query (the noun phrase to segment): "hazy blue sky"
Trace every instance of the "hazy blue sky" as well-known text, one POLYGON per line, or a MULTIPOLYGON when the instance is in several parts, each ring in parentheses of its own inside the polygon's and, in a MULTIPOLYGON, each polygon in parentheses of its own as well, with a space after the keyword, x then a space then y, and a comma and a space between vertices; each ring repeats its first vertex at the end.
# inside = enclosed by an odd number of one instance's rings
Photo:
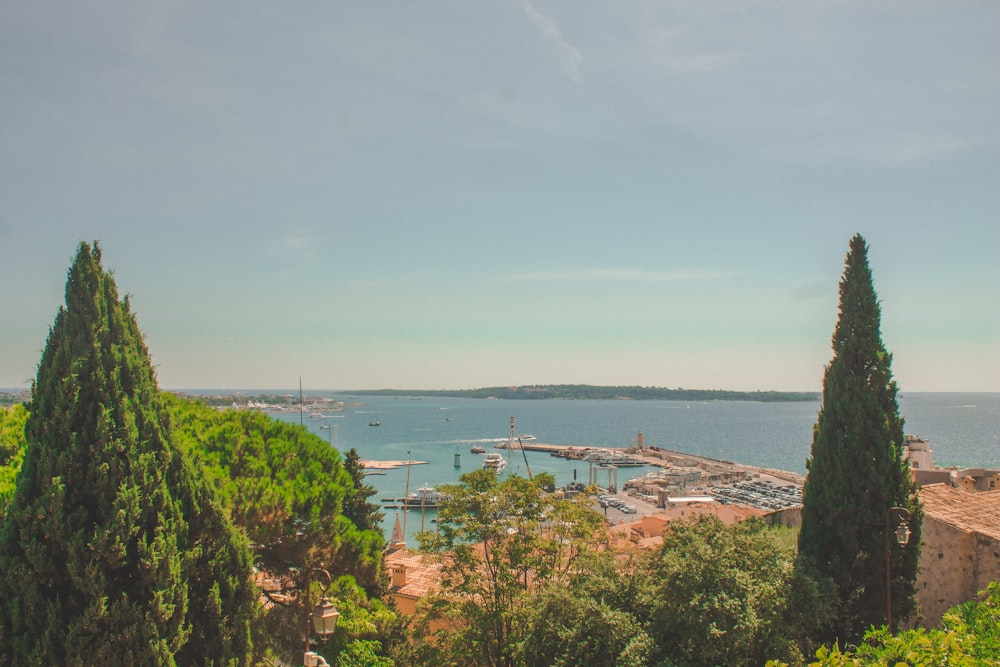
POLYGON ((0 17, 0 386, 29 386, 63 293, 66 272, 80 240, 99 240, 121 291, 130 294, 163 388, 199 388, 313 388, 456 388, 535 383, 635 384, 693 388, 820 390, 837 314, 837 289, 850 237, 864 234, 883 311, 882 331, 902 391, 1000 389, 1000 2, 812 2, 516 1, 366 2, 2 2, 0 17))

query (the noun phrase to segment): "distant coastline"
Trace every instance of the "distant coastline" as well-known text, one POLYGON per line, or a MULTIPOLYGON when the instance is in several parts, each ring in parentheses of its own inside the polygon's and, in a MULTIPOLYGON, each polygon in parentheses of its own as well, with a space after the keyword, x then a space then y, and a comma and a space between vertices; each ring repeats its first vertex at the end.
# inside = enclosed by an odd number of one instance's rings
POLYGON ((462 398, 534 400, 668 400, 691 401, 743 401, 766 402, 804 402, 820 400, 819 392, 795 392, 761 391, 747 392, 724 390, 674 389, 659 387, 628 386, 560 385, 527 385, 523 386, 493 387, 464 390, 406 390, 390 389, 349 391, 344 393, 360 396, 405 396, 409 397, 428 396, 462 398))
MULTIPOLYGON (((306 391, 304 395, 312 401, 317 400, 317 395, 366 396, 436 397, 518 400, 666 400, 689 401, 814 402, 822 398, 819 392, 756 391, 752 392, 635 386, 558 385, 530 385, 449 390, 397 389, 317 391, 306 391)), ((243 391, 232 389, 212 390, 167 390, 179 395, 192 397, 217 406, 231 406, 234 402, 244 408, 248 400, 267 404, 273 407, 298 405, 298 392, 274 390, 243 391)), ((30 394, 28 390, 0 390, 0 406, 28 401, 30 394)))

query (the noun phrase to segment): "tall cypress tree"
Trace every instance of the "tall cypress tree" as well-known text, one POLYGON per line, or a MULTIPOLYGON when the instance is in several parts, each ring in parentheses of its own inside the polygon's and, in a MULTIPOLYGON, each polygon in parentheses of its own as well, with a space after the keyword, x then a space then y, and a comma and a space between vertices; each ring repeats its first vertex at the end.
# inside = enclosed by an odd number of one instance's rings
POLYGON ((868 262, 868 246, 860 234, 851 239, 840 287, 840 315, 832 339, 834 355, 825 372, 822 405, 813 433, 811 456, 807 463, 808 475, 804 490, 799 550, 803 565, 832 580, 840 601, 828 638, 857 641, 869 626, 886 624, 886 582, 887 514, 894 505, 909 510, 911 536, 908 545, 902 549, 891 534, 888 543, 891 562, 893 621, 911 617, 916 610, 915 582, 921 530, 922 512, 908 466, 903 460, 903 424, 897 401, 897 387, 891 373, 891 358, 880 337, 880 310, 868 262))
POLYGON ((120 301, 113 277, 102 269, 100 246, 82 243, 68 274, 65 306, 57 313, 32 389, 25 458, 0 539, 0 663, 21 664, 184 665, 245 665, 250 659, 249 624, 255 601, 247 546, 219 510, 207 487, 194 475, 185 458, 170 444, 167 412, 158 391, 149 356, 127 298, 120 301))

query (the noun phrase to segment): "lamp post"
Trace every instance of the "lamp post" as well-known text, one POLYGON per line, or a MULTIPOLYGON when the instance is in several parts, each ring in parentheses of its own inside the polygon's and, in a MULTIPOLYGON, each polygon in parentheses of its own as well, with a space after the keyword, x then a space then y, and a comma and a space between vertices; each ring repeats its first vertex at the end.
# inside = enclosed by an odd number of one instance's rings
POLYGON ((886 516, 885 536, 886 544, 886 610, 887 626, 892 632, 891 571, 891 537, 894 537, 896 542, 901 548, 905 547, 908 543, 911 532, 909 527, 910 513, 904 508, 893 506, 887 511, 886 516), (895 524, 895 528, 891 527, 895 524))
POLYGON ((305 667, 328 667, 326 660, 310 650, 311 633, 314 629, 322 639, 334 633, 340 614, 334 605, 330 602, 325 593, 332 581, 329 572, 321 568, 306 569, 305 594, 306 623, 305 632, 305 646, 304 663, 305 667), (324 594, 318 604, 310 610, 309 598, 313 573, 321 574, 325 581, 319 585, 324 594))

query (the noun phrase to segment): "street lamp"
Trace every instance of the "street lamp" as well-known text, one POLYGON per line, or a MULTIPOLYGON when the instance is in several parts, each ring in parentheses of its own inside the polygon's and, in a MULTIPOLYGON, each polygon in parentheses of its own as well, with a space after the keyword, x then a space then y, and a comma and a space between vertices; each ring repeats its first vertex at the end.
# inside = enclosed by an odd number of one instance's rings
POLYGON ((329 572, 321 568, 306 569, 305 596, 305 607, 307 611, 305 634, 305 648, 304 663, 305 667, 328 667, 328 664, 323 657, 311 651, 310 646, 311 633, 314 629, 321 638, 326 638, 335 632, 340 613, 324 593, 332 582, 329 572), (321 574, 326 582, 319 585, 324 594, 318 604, 310 612, 309 607, 309 600, 311 584, 311 577, 313 573, 321 574))
POLYGON ((890 537, 894 537, 901 549, 908 544, 911 533, 909 526, 910 514, 906 509, 894 506, 887 511, 885 531, 886 549, 886 607, 887 627, 892 631, 891 574, 891 541, 890 537), (891 527, 895 524, 895 528, 891 527))

